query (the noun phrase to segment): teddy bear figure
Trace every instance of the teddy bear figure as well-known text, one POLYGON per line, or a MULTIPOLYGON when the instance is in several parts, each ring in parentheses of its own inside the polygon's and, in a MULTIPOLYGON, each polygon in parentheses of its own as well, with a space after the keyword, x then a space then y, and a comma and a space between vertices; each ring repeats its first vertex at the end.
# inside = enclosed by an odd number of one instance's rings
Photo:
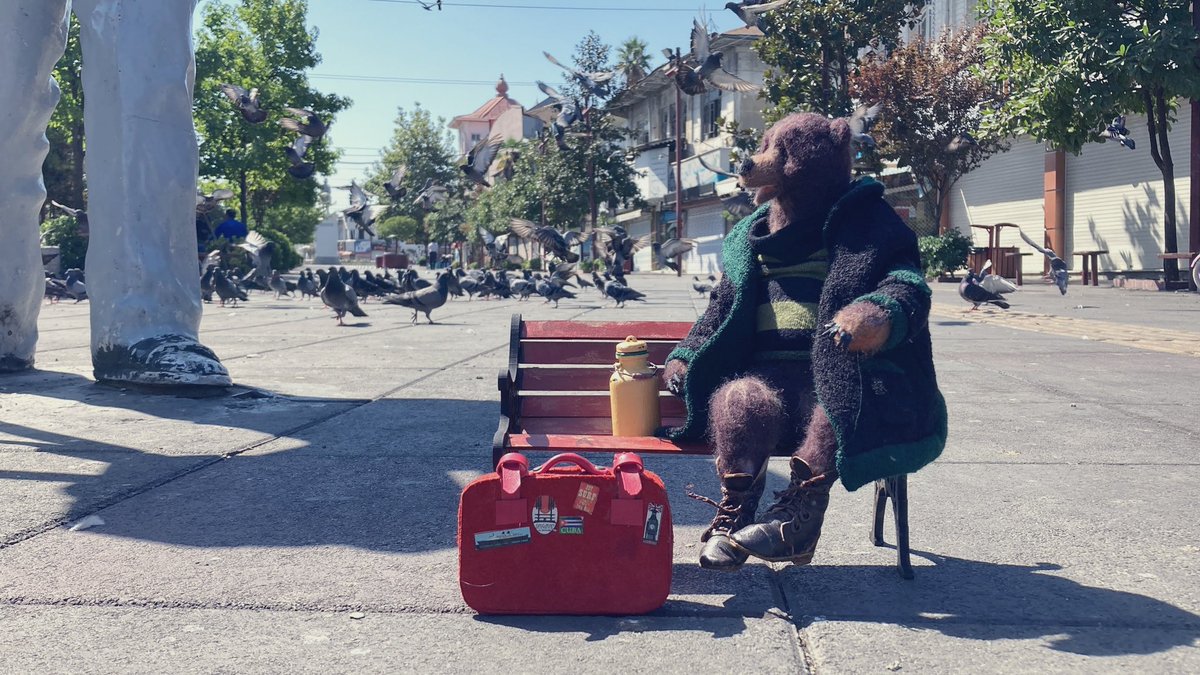
POLYGON ((870 178, 851 179, 851 131, 847 120, 806 113, 785 117, 765 132, 759 150, 740 167, 740 184, 756 191, 757 210, 739 223, 724 240, 724 272, 707 309, 669 357, 663 372, 669 389, 688 403, 686 425, 664 431, 670 439, 708 438, 713 446, 722 493, 714 520, 702 536, 701 566, 734 571, 750 557, 806 565, 814 555, 832 485, 839 479, 849 491, 888 476, 915 471, 940 455, 946 441, 946 405, 937 387, 927 322, 931 293, 923 278, 915 235, 883 199, 884 186, 870 178), (767 459, 778 451, 791 454, 791 482, 760 517, 756 512, 764 490, 767 459))

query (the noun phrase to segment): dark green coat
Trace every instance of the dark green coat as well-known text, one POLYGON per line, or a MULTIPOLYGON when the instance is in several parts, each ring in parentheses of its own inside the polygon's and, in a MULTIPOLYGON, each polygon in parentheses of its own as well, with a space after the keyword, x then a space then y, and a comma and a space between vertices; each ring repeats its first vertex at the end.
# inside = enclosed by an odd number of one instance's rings
MULTIPOLYGON (((874 302, 887 312, 891 321, 890 339, 881 352, 869 358, 847 352, 822 335, 815 337, 812 352, 814 386, 818 401, 832 422, 838 440, 837 467, 844 486, 851 491, 885 476, 915 472, 941 454, 947 435, 946 407, 936 382, 928 324, 931 293, 924 280, 915 236, 882 197, 883 185, 869 178, 856 181, 830 211, 823 229, 830 268, 819 301, 818 326, 828 324, 839 310, 855 301, 874 302)), ((689 410, 685 426, 666 431, 672 439, 703 439, 707 430, 709 397, 721 383, 751 367, 756 326, 756 288, 759 271, 747 237, 755 222, 767 218, 767 204, 740 222, 724 240, 723 257, 725 275, 714 292, 709 307, 669 357, 689 364, 682 394, 689 410)))

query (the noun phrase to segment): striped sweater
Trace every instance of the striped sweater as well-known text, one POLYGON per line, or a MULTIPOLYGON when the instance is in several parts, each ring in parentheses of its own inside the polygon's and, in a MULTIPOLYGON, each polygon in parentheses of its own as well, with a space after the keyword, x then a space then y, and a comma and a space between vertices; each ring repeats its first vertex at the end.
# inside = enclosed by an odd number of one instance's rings
POLYGON ((757 311, 754 351, 757 361, 796 360, 810 360, 813 336, 817 328, 817 316, 821 290, 828 272, 827 252, 824 247, 819 226, 793 225, 774 233, 770 232, 764 219, 751 228, 748 239, 759 269, 756 285, 757 311))

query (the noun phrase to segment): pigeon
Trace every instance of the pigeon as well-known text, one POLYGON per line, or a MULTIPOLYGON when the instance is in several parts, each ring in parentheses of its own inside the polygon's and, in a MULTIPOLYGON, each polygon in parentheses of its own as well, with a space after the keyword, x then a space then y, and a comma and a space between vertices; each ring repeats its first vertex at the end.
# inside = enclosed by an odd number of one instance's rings
POLYGON ((407 165, 400 164, 394 171, 389 181, 384 183, 384 187, 392 201, 396 202, 405 197, 407 193, 407 188, 401 185, 407 172, 407 165))
POLYGON ((369 204, 368 200, 370 195, 359 186, 354 179, 349 186, 340 186, 339 189, 347 189, 350 193, 350 206, 342 211, 344 216, 355 223, 374 238, 375 232, 371 226, 386 211, 386 207, 369 204))
POLYGON ((481 226, 477 226, 477 231, 490 259, 495 262, 506 257, 508 248, 508 234, 496 236, 481 226))
POLYGON ((870 106, 863 104, 856 107, 854 112, 848 120, 852 135, 851 139, 852 143, 862 148, 871 149, 876 148, 876 141, 869 133, 877 119, 882 104, 870 106))
POLYGON ((992 260, 987 260, 977 276, 979 284, 988 291, 998 294, 1005 294, 1017 291, 1018 287, 999 275, 989 274, 988 271, 992 266, 992 260))
POLYGON ((635 240, 629 236, 623 227, 617 225, 610 228, 595 228, 598 243, 609 253, 606 262, 608 267, 607 272, 615 277, 621 282, 624 278, 624 267, 625 261, 630 259, 639 251, 651 245, 652 241, 651 235, 647 234, 635 240))
POLYGON ((539 294, 546 298, 545 302, 554 302, 554 307, 558 309, 558 304, 561 299, 574 299, 576 296, 559 283, 555 283, 556 280, 541 280, 536 283, 536 289, 539 294))
POLYGON ((1190 265, 1192 272, 1193 285, 1198 289, 1200 289, 1200 254, 1199 254, 1191 260, 1190 265))
POLYGON ((698 277, 694 276, 692 287, 696 292, 702 296, 712 293, 713 286, 710 284, 701 283, 698 277))
POLYGON ((545 50, 543 53, 547 60, 569 73, 574 81, 584 90, 590 94, 599 98, 605 98, 609 95, 608 83, 615 75, 616 71, 595 72, 589 73, 582 72, 561 63, 545 50))
POLYGON ((733 220, 739 221, 752 214, 756 208, 752 194, 745 190, 740 190, 730 196, 722 198, 721 202, 724 209, 730 215, 733 220))
POLYGON ((482 139, 463 157, 460 168, 469 180, 486 188, 492 186, 486 179, 487 173, 504 139, 497 135, 486 139, 482 139))
POLYGON ((626 302, 631 300, 644 302, 645 295, 616 281, 613 281, 606 284, 605 289, 605 294, 614 300, 617 307, 623 307, 626 302))
POLYGON ((62 280, 56 278, 49 273, 44 271, 45 281, 45 288, 44 297, 48 300, 50 304, 54 304, 63 298, 70 297, 65 284, 62 280))
POLYGON ((250 255, 254 266, 247 275, 248 280, 257 284, 260 280, 268 277, 272 268, 272 259, 275 249, 275 244, 256 231, 250 231, 244 241, 237 246, 247 251, 250 255))
POLYGON ((434 323, 430 315, 431 311, 445 305, 452 288, 458 288, 459 284, 456 276, 449 273, 440 273, 437 278, 435 284, 425 288, 392 296, 385 300, 385 304, 399 305, 414 310, 411 323, 417 324, 418 312, 423 312, 430 324, 434 323))
POLYGON ((1060 290, 1060 294, 1065 295, 1067 291, 1068 281, 1068 269, 1067 265, 1052 249, 1039 246, 1022 231, 1018 227, 1018 232, 1024 241, 1047 257, 1050 263, 1050 277, 1060 290))
POLYGON ((77 268, 71 268, 66 271, 65 276, 65 286, 67 294, 77 302, 88 299, 86 284, 84 282, 84 272, 77 268))
POLYGON ((331 267, 325 284, 320 293, 320 298, 324 304, 334 310, 339 327, 344 325, 343 317, 347 312, 356 317, 366 317, 367 315, 359 306, 357 296, 352 288, 347 287, 338 271, 331 267))
POLYGON ((438 203, 445 201, 448 197, 448 191, 446 187, 437 183, 433 178, 428 178, 413 203, 422 207, 426 212, 434 209, 438 203))
POLYGON ((777 9, 787 4, 791 0, 777 0, 773 2, 763 2, 756 4, 755 0, 745 0, 741 2, 727 2, 724 7, 734 13, 744 23, 747 28, 753 28, 758 27, 761 16, 767 12, 777 9))
POLYGON ((558 108, 558 112, 551 118, 540 118, 548 124, 554 134, 557 146, 560 150, 567 149, 565 141, 565 134, 574 124, 580 120, 580 107, 576 101, 568 99, 555 89, 538 80, 536 84, 541 91, 554 101, 554 105, 558 108))
POLYGON ((318 290, 312 276, 311 270, 300 273, 297 283, 297 287, 300 292, 302 297, 318 297, 318 290))
POLYGON ((326 134, 328 127, 317 114, 310 110, 288 107, 283 108, 291 117, 281 119, 280 124, 283 128, 305 136, 309 136, 311 140, 318 140, 326 134))
POLYGON ((261 109, 258 97, 259 89, 253 88, 248 92, 240 86, 225 83, 220 85, 221 90, 228 99, 237 106, 244 120, 252 124, 260 124, 267 119, 267 112, 261 109))
POLYGON ((591 281, 587 280, 577 273, 575 273, 574 276, 575 280, 579 283, 580 288, 592 288, 596 285, 591 281))
POLYGON ((314 138, 308 135, 300 135, 291 146, 285 149, 285 153, 291 165, 287 169, 288 174, 297 179, 303 180, 312 176, 315 171, 315 163, 303 161, 308 147, 314 138))
MULTIPOLYGON (((725 91, 734 92, 751 92, 759 90, 759 86, 742 79, 723 69, 722 64, 723 53, 719 51, 710 51, 709 36, 705 27, 701 25, 699 21, 694 19, 691 41, 692 51, 692 56, 698 65, 695 69, 696 75, 705 83, 725 91)), ((684 63, 680 67, 691 67, 684 63)))
POLYGON ((657 246, 657 255, 660 266, 670 268, 678 273, 680 270, 678 259, 694 249, 698 243, 694 240, 690 239, 685 239, 671 238, 657 246))
POLYGON ((978 143, 974 137, 965 130, 955 135, 947 145, 945 149, 950 153, 958 153, 964 151, 968 148, 973 147, 978 147, 978 143))
POLYGON ((208 265, 205 270, 200 280, 201 297, 204 302, 211 302, 214 289, 214 279, 217 269, 216 265, 208 265))
POLYGON ((598 275, 596 271, 593 268, 592 275, 592 280, 599 293, 604 296, 605 290, 606 281, 598 275))
POLYGON ((85 210, 81 208, 77 209, 66 206, 51 199, 50 204, 68 216, 74 218, 80 228, 85 230, 89 227, 88 216, 85 210))
POLYGON ((232 190, 226 189, 216 189, 210 195, 206 195, 199 191, 197 195, 196 210, 198 214, 205 215, 220 208, 222 201, 233 198, 235 194, 232 190))
POLYGON ((272 270, 268 285, 271 290, 275 292, 275 299, 279 300, 281 295, 290 295, 291 291, 286 282, 282 278, 277 270, 272 270))
POLYGON ((1011 306, 998 294, 987 290, 978 283, 978 279, 973 271, 969 270, 964 279, 960 282, 958 290, 960 297, 973 305, 969 311, 976 311, 981 304, 992 304, 1003 309, 1007 309, 1011 306))
POLYGON ((663 53, 666 57, 668 62, 665 74, 672 78, 678 88, 685 94, 693 96, 705 93, 707 89, 698 72, 698 67, 691 55, 684 57, 669 49, 664 49, 663 53))
POLYGON ((579 255, 569 249, 582 241, 578 232, 569 231, 565 235, 553 227, 545 226, 540 226, 528 220, 517 218, 511 218, 511 224, 512 232, 522 239, 531 240, 536 240, 546 251, 562 261, 573 263, 579 261, 579 255))
POLYGON ((234 307, 237 307, 239 301, 248 301, 248 297, 245 292, 230 280, 225 272, 221 270, 217 270, 214 274, 213 281, 214 289, 220 298, 220 306, 224 307, 228 301, 232 301, 234 307))
POLYGON ((1129 132, 1125 125, 1125 116, 1118 114, 1106 128, 1105 133, 1105 141, 1113 140, 1118 142, 1121 146, 1126 147, 1132 150, 1136 147, 1134 140, 1128 137, 1129 132))

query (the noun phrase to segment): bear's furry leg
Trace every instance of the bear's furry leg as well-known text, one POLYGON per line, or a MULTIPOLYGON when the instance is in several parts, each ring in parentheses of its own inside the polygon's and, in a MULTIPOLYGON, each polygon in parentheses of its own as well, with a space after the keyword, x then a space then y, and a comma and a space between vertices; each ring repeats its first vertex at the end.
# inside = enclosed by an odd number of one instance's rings
POLYGON ((836 467, 836 455, 837 445, 836 434, 828 417, 823 409, 819 406, 815 406, 806 429, 803 442, 793 455, 804 460, 814 475, 819 475, 834 471, 836 467))
POLYGON ((742 473, 755 476, 779 442, 787 419, 782 396, 762 379, 754 376, 745 376, 727 382, 714 392, 710 404, 709 430, 715 454, 718 474, 742 473))

